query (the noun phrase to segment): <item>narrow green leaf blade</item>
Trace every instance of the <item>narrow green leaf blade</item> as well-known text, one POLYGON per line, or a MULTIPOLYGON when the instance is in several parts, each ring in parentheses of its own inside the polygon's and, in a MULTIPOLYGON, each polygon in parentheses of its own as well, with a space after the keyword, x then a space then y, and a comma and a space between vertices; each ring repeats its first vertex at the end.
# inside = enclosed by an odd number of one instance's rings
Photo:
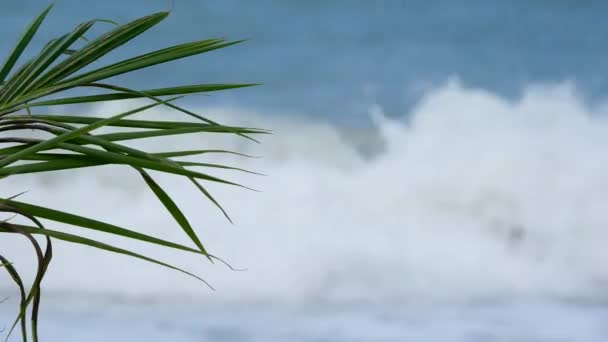
POLYGON ((126 60, 109 65, 62 81, 59 85, 71 87, 82 84, 95 82, 126 73, 175 60, 230 46, 243 41, 226 42, 220 39, 207 39, 209 40, 198 41, 179 45, 148 53, 126 60))
POLYGON ((98 231, 126 238, 154 244, 179 250, 195 253, 202 254, 200 250, 192 248, 131 230, 114 225, 89 218, 69 213, 48 208, 17 201, 0 199, 0 203, 6 204, 21 210, 27 212, 36 217, 66 224, 74 226, 98 231))
MULTIPOLYGON (((37 235, 43 235, 60 240, 77 244, 85 245, 110 252, 124 255, 139 259, 165 267, 185 274, 197 279, 205 284, 214 291, 214 289, 210 284, 200 277, 192 273, 167 263, 124 249, 94 240, 80 236, 54 230, 47 229, 43 230, 30 226, 11 224, 14 226, 27 233, 37 235)), ((6 228, 6 223, 0 225, 0 233, 13 233, 11 230, 6 228)))
POLYGON ((41 90, 40 94, 49 94, 64 87, 54 85, 51 87, 47 87, 71 75, 124 44, 156 25, 168 16, 169 12, 161 12, 140 18, 123 25, 117 27, 96 39, 92 40, 85 46, 49 71, 36 87, 41 90))
MULTIPOLYGON (((159 97, 164 96, 182 95, 203 93, 254 86, 258 84, 204 84, 200 85, 182 86, 154 89, 142 90, 141 93, 146 95, 159 97)), ((33 107, 91 103, 141 98, 146 96, 137 94, 120 92, 113 93, 87 96, 82 96, 65 98, 49 100, 32 103, 28 106, 33 107)))
POLYGON ((54 4, 51 4, 30 24, 11 53, 3 64, 2 69, 0 69, 0 84, 3 83, 7 76, 14 66, 21 55, 25 49, 29 44, 44 20, 52 8, 54 4))
MULTIPOLYGON (((20 295, 20 313, 16 320, 21 322, 21 327, 22 341, 27 342, 27 324, 24 315, 23 309, 26 305, 26 293, 24 284, 19 274, 12 264, 5 258, 0 254, 0 261, 15 283, 18 286, 20 295)), ((6 338, 7 340, 11 335, 9 331, 6 338)))
MULTIPOLYGON (((154 193, 160 201, 169 212, 184 231, 200 250, 203 254, 208 255, 208 254, 198 237, 196 233, 185 216, 181 211, 177 205, 171 198, 154 180, 147 172, 142 169, 138 169, 143 178, 148 186, 154 193)), ((211 262, 214 261, 209 257, 208 257, 211 262)))
MULTIPOLYGON (((155 103, 148 105, 124 112, 111 117, 68 132, 26 148, 16 153, 10 155, 0 160, 0 168, 7 166, 31 154, 47 149, 55 147, 60 143, 77 137, 99 128, 107 125, 122 118, 148 109, 158 105, 161 103, 155 103)), ((173 98, 168 101, 174 100, 173 98)))

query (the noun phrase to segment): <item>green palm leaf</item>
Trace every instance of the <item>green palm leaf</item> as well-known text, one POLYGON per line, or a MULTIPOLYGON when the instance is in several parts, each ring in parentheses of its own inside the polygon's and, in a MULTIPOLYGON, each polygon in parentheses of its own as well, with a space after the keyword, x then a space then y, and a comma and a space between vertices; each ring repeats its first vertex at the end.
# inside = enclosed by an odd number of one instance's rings
POLYGON ((266 130, 247 127, 222 125, 173 102, 183 96, 248 87, 257 84, 247 83, 224 84, 210 83, 164 87, 153 89, 135 89, 101 82, 119 75, 124 75, 156 65, 224 48, 242 42, 213 38, 184 43, 92 68, 91 65, 163 21, 170 13, 159 12, 116 26, 96 37, 87 38, 91 27, 98 22, 112 22, 107 20, 90 20, 76 26, 73 30, 47 42, 40 51, 27 61, 22 61, 23 54, 34 39, 53 5, 41 12, 27 28, 0 68, 0 178, 15 178, 22 174, 54 172, 110 165, 134 169, 175 222, 175 229, 180 229, 192 243, 191 247, 83 216, 15 200, 15 196, 0 199, 0 210, 28 219, 36 224, 31 226, 4 221, 0 222, 0 234, 22 234, 32 242, 40 265, 29 292, 16 268, 4 255, 0 255, 0 267, 7 271, 19 289, 21 298, 18 316, 13 327, 20 323, 23 341, 28 339, 26 311, 31 308, 31 337, 37 342, 37 318, 41 295, 40 286, 52 256, 51 240, 57 239, 150 262, 191 276, 212 287, 198 275, 151 257, 72 233, 46 229, 38 219, 71 226, 81 230, 93 230, 106 235, 204 256, 211 262, 217 260, 233 268, 209 252, 193 225, 170 195, 171 189, 163 189, 150 175, 149 170, 187 178, 213 206, 217 207, 228 220, 232 222, 226 211, 202 183, 209 182, 248 188, 244 186, 207 173, 213 169, 255 173, 238 167, 194 160, 182 161, 172 158, 212 154, 227 154, 250 157, 237 151, 197 146, 186 150, 172 150, 156 153, 124 145, 120 142, 152 138, 165 139, 171 136, 190 134, 232 134, 256 141, 252 136, 271 133, 266 130), (53 106, 68 106, 131 99, 138 99, 149 102, 136 108, 104 117, 96 117, 87 114, 55 115, 33 113, 35 109, 53 106), (147 110, 155 107, 165 108, 185 114, 189 120, 179 121, 133 119, 129 117, 135 114, 146 116, 147 110), (84 88, 93 89, 99 93, 66 96, 65 91, 77 91, 84 88), (47 249, 43 252, 34 236, 43 236, 47 242, 47 249), (119 132, 96 133, 100 128, 127 128, 119 132), (26 134, 33 130, 42 134, 33 138, 26 134))

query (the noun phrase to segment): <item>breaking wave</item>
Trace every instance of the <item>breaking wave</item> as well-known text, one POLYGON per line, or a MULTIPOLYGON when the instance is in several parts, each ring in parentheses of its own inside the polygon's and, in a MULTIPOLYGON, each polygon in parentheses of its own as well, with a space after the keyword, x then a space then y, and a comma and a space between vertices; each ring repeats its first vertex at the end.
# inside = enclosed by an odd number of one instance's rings
MULTIPOLYGON (((245 159, 234 156, 198 157, 245 167, 269 175, 265 177, 224 172, 219 174, 263 190, 259 193, 222 186, 209 185, 237 222, 234 227, 187 182, 173 177, 157 176, 191 219, 209 250, 248 271, 235 273, 219 265, 211 265, 196 255, 164 250, 91 234, 90 235, 185 267, 206 278, 219 290, 213 294, 198 282, 152 265, 103 252, 57 242, 54 260, 44 287, 48 293, 86 293, 132 297, 166 297, 183 296, 205 301, 325 301, 372 302, 426 300, 460 300, 513 297, 595 298, 605 293, 608 276, 608 152, 608 124, 603 106, 588 106, 569 84, 529 87, 519 99, 509 100, 484 90, 467 88, 453 81, 427 93, 402 119, 389 118, 376 106, 369 111, 375 127, 358 131, 285 113, 265 114, 239 108, 201 108, 217 120, 273 129, 275 134, 263 138, 263 144, 225 137, 190 136, 173 139, 171 148, 191 146, 230 149, 264 157, 260 159, 245 159), (372 147, 373 153, 362 153, 362 147, 372 147)), ((3 196, 30 190, 22 199, 83 214, 186 244, 187 240, 135 173, 111 167, 98 170, 65 171, 46 176, 27 176, 1 181, 3 196)), ((35 265, 22 239, 2 236, 0 249, 25 271, 35 265)), ((116 113, 128 104, 99 106, 95 111, 116 113)), ((169 149, 153 139, 142 143, 158 151, 169 149)), ((1 274, 0 288, 10 288, 9 279, 1 274)))

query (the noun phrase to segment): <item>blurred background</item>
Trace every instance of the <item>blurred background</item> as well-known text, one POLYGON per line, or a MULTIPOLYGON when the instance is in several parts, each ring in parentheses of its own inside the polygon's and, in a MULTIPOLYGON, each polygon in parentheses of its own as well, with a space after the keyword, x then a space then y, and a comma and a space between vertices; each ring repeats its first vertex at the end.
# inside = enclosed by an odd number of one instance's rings
MULTIPOLYGON (((194 83, 257 82, 263 86, 190 97, 181 103, 219 122, 273 129, 260 145, 243 139, 195 135, 171 140, 172 146, 230 149, 264 158, 204 157, 268 174, 264 177, 225 172, 221 175, 259 189, 262 193, 209 185, 237 223, 232 225, 186 181, 158 176, 196 227, 208 249, 244 271, 235 272, 193 256, 100 237, 100 239, 175 263, 201 275, 218 289, 214 293, 196 281, 157 266, 57 242, 54 260, 45 283, 40 331, 46 341, 164 341, 168 338, 189 341, 608 341, 608 270, 605 244, 608 239, 608 155, 604 151, 608 138, 606 95, 608 91, 606 1, 537 0, 396 1, 216 1, 176 0, 171 16, 158 27, 106 58, 107 62, 178 43, 213 37, 250 40, 244 43, 119 79, 127 86, 145 88, 194 83)), ((169 215, 134 173, 110 167, 93 172, 65 171, 49 175, 17 178, 2 183, 2 196, 29 190, 23 199, 86 215, 187 244, 169 215)), ((171 7, 169 0, 94 1, 59 0, 38 37, 38 46, 89 18, 112 19, 121 23, 171 7)), ((43 1, 26 0, 2 3, 0 52, 7 53, 31 19, 48 4, 43 1)), ((0 295, 10 298, 0 305, 0 327, 11 325, 19 299, 6 273, 0 276, 0 295)), ((24 241, 2 236, 0 249, 33 274, 35 264, 24 241)), ((108 105, 54 110, 62 115, 84 110, 104 116, 138 104, 119 102, 108 105)), ((180 115, 154 109, 147 117, 173 120, 180 115)), ((163 142, 146 140, 149 149, 163 150, 163 142)))

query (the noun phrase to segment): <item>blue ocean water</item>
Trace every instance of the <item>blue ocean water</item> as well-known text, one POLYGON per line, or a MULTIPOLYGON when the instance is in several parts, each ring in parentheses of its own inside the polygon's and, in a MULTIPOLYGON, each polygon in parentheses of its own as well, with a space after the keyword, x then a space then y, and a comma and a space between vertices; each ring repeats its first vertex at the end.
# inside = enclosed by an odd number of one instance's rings
MULTIPOLYGON (((170 146, 227 148, 265 157, 251 160, 217 156, 213 159, 270 174, 261 178, 225 173, 231 178, 264 190, 260 193, 237 192, 221 187, 212 189, 238 223, 232 227, 186 183, 158 177, 173 190, 209 248, 247 272, 233 272, 184 255, 91 235, 167 260, 201 274, 219 290, 213 293, 198 283, 150 265, 57 242, 54 263, 45 282, 41 334, 49 341, 166 341, 455 341, 598 342, 608 340, 608 273, 605 243, 608 239, 608 157, 603 151, 608 142, 606 93, 608 89, 606 2, 557 0, 375 1, 175 0, 171 17, 151 32, 106 58, 107 62, 177 43, 212 37, 249 40, 237 46, 118 78, 120 82, 144 89, 184 83, 260 82, 263 86, 186 99, 187 105, 219 121, 271 128, 276 132, 260 145, 216 137, 174 139, 170 146)), ((175 241, 185 241, 153 198, 127 170, 102 170, 83 173, 67 171, 43 177, 25 177, 1 184, 3 195, 32 189, 24 199, 134 228, 175 241), (81 201, 95 192, 95 208, 81 201)), ((99 2, 59 0, 35 47, 91 17, 114 19, 120 23, 173 6, 170 1, 140 0, 99 2)), ((30 0, 0 4, 0 51, 7 51, 32 16, 47 4, 30 0)), ((17 296, 6 274, 0 274, 0 298, 9 297, 0 307, 0 326, 8 326, 15 312, 17 296)), ((25 274, 34 267, 20 241, 2 237, 0 249, 13 257, 25 274)), ((117 103, 89 108, 103 116, 132 104, 117 103)), ((162 150, 167 147, 150 140, 146 147, 162 150)), ((158 118, 174 115, 155 110, 150 116, 158 118)))
MULTIPOLYGON (((167 21, 111 57, 123 57, 160 47, 172 42, 177 43, 211 37, 251 40, 239 46, 170 64, 124 78, 128 85, 158 87, 173 83, 228 82, 260 82, 264 87, 217 95, 200 101, 207 103, 234 104, 266 110, 295 111, 347 125, 368 124, 367 111, 370 103, 380 103, 390 115, 402 115, 428 89, 441 84, 449 77, 457 77, 469 86, 483 88, 512 98, 519 96, 529 83, 573 81, 587 97, 594 98, 608 91, 608 66, 604 63, 608 33, 602 17, 608 6, 604 1, 538 0, 492 1, 470 0, 456 4, 450 1, 385 1, 381 3, 370 1, 295 1, 263 0, 254 2, 233 0, 220 1, 174 0, 174 11, 167 21)), ((60 0, 57 4, 38 45, 70 29, 86 17, 108 18, 123 23, 149 13, 170 8, 171 0, 132 0, 127 3, 111 0, 96 3, 93 9, 88 1, 60 0)), ((19 35, 25 23, 45 5, 44 1, 28 0, 4 4, 1 48, 5 51, 19 35)))

